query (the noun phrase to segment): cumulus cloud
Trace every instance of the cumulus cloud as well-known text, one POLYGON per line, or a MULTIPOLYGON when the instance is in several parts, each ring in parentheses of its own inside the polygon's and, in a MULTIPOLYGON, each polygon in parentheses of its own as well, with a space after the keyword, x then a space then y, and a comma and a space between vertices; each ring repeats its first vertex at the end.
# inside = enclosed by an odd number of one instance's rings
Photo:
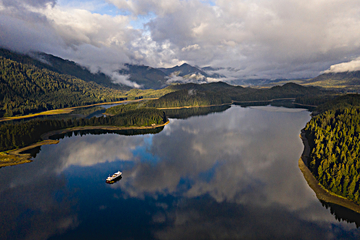
POLYGON ((21 52, 39 51, 48 53, 72 60, 86 67, 91 71, 95 73, 99 71, 111 76, 114 82, 121 83, 133 87, 140 86, 130 81, 124 77, 120 77, 115 73, 124 67, 124 63, 132 62, 136 58, 136 54, 131 49, 131 42, 141 36, 138 30, 133 29, 129 27, 129 19, 125 16, 114 16, 95 14, 83 9, 70 9, 46 4, 41 7, 36 7, 28 5, 23 5, 23 7, 10 7, 3 2, 0 10, 0 30, 3 34, 0 35, 0 46, 21 52))
POLYGON ((329 69, 324 71, 324 73, 332 73, 347 72, 360 71, 360 57, 351 61, 337 64, 331 65, 329 69))
MULTIPOLYGON (((54 0, 32 0, 20 1, 0 0, 0 45, 17 51, 43 51, 78 62, 84 66, 111 74, 125 63, 149 65, 153 67, 169 67, 185 62, 194 65, 203 66, 224 67, 221 71, 228 79, 277 78, 295 78, 315 76, 332 65, 339 63, 341 59, 356 59, 360 54, 360 34, 358 30, 360 25, 360 2, 356 0, 335 0, 331 1, 313 0, 305 2, 293 0, 246 1, 230 0, 219 0, 215 2, 195 0, 188 1, 176 0, 106 0, 107 3, 117 7, 121 15, 112 16, 73 6, 62 6, 54 0), (136 29, 134 23, 141 23, 142 28, 136 29), (237 71, 229 71, 229 67, 237 71)), ((135 86, 134 82, 127 85, 135 86)))
MULTIPOLYGON (((153 137, 151 146, 146 147, 149 152, 160 159, 156 164, 140 161, 130 170, 126 172, 127 178, 122 180, 122 184, 114 187, 120 187, 131 197, 142 197, 147 194, 156 197, 162 193, 179 194, 192 198, 207 194, 219 202, 255 203, 255 199, 260 199, 256 204, 260 206, 278 203, 297 210, 306 208, 313 198, 312 193, 304 188, 305 182, 298 182, 300 172, 295 164, 287 159, 297 159, 301 154, 301 140, 297 138, 300 125, 309 120, 309 115, 305 112, 289 112, 284 110, 275 116, 272 112, 265 112, 260 109, 256 110, 232 108, 219 115, 213 115, 202 118, 193 118, 186 121, 173 121, 165 128, 164 133, 153 137), (179 190, 179 181, 184 178, 192 181, 191 187, 179 190), (281 120, 286 116, 293 119, 290 124, 283 124, 281 120), (279 146, 287 151, 278 151, 279 146), (263 118, 267 119, 267 124, 263 124, 263 118), (203 128, 204 124, 213 128, 203 128), (209 173, 210 178, 202 178, 209 173), (280 128, 286 128, 286 131, 279 131, 280 128), (166 135, 169 127, 171 131, 166 135), (145 174, 152 171, 151 175, 145 174)), ((195 91, 190 90, 188 95, 195 94, 195 91)))
POLYGON ((111 162, 116 161, 120 159, 124 161, 129 161, 134 157, 132 151, 137 147, 142 145, 144 140, 143 138, 136 137, 119 138, 119 135, 111 135, 107 139, 96 138, 96 136, 88 136, 82 141, 69 143, 68 139, 63 140, 59 143, 62 145, 61 149, 66 149, 68 154, 64 154, 60 160, 61 166, 58 166, 56 170, 60 173, 70 166, 74 165, 81 166, 92 166, 96 164, 107 162, 111 162))
POLYGON ((200 49, 200 46, 197 44, 193 44, 195 45, 190 45, 181 49, 181 51, 191 51, 200 49))

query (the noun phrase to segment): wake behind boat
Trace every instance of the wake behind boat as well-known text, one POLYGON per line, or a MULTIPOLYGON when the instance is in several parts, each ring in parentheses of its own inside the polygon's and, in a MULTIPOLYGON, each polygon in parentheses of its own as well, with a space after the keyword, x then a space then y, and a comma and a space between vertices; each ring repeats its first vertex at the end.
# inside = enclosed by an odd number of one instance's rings
POLYGON ((115 173, 111 176, 110 176, 106 179, 106 183, 113 183, 121 178, 122 172, 119 171, 115 173))

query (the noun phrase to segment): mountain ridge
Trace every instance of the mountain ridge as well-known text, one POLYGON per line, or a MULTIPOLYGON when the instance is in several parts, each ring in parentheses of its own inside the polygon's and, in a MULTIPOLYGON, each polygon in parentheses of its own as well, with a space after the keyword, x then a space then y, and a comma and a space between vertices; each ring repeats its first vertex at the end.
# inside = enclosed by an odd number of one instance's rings
POLYGON ((324 73, 314 78, 310 79, 303 83, 306 85, 314 85, 324 87, 338 87, 355 88, 359 88, 360 84, 360 71, 346 71, 348 72, 328 73, 324 73))
MULTIPOLYGON (((174 83, 195 83, 202 84, 221 80, 224 76, 215 72, 225 68, 214 68, 209 66, 202 68, 185 63, 169 68, 155 68, 144 65, 137 65, 128 63, 123 66, 119 66, 117 73, 126 77, 129 81, 137 83, 143 89, 161 89, 174 83)), ((88 82, 93 82, 103 86, 126 91, 133 88, 122 84, 114 83, 110 77, 100 72, 93 74, 85 67, 75 62, 58 57, 50 54, 40 53, 20 54, 0 47, 0 56, 25 64, 33 65, 41 69, 47 69, 62 74, 70 75, 88 82)), ((331 88, 355 90, 360 90, 360 71, 353 72, 325 73, 310 79, 304 79, 293 81, 305 86, 317 86, 327 88, 331 88)), ((274 80, 266 79, 233 79, 226 82, 232 85, 257 86, 268 86, 281 85, 290 82, 294 80, 278 79, 274 80)))
POLYGON ((17 62, 0 55, 0 115, 11 116, 20 114, 21 115, 47 110, 57 109, 61 108, 85 105, 95 103, 117 101, 122 100, 123 91, 102 86, 92 81, 88 82, 70 75, 57 73, 44 68, 40 68, 34 65, 17 62))
POLYGON ((103 86, 112 88, 120 90, 127 90, 131 89, 127 86, 118 84, 114 84, 111 80, 109 76, 99 72, 95 74, 91 73, 88 69, 72 61, 63 59, 59 57, 50 54, 42 53, 35 53, 23 54, 17 53, 0 47, 0 56, 20 63, 25 64, 33 65, 41 69, 45 69, 62 74, 70 75, 85 81, 88 82, 93 82, 103 86))

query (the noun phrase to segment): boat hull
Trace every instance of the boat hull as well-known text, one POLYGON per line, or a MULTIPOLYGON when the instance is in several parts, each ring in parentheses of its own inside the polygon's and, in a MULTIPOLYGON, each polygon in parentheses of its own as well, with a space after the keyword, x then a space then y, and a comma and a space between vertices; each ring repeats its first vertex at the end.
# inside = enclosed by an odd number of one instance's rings
POLYGON ((120 180, 122 177, 121 175, 114 177, 110 179, 106 179, 106 183, 111 184, 116 182, 120 180))

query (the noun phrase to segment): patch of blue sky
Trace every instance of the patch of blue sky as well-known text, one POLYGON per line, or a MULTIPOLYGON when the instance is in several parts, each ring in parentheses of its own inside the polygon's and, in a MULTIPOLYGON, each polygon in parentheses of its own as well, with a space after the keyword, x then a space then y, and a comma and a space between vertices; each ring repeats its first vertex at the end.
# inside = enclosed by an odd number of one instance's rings
POLYGON ((95 13, 97 13, 102 15, 106 15, 115 16, 120 15, 127 16, 131 14, 129 11, 119 9, 115 6, 111 4, 106 3, 99 8, 92 11, 90 12, 95 13))
POLYGON ((180 195, 184 194, 184 193, 188 192, 195 183, 195 180, 193 179, 191 179, 187 177, 183 177, 181 178, 180 178, 179 182, 176 188, 177 188, 177 194, 180 195))
POLYGON ((179 194, 184 193, 188 191, 194 185, 195 181, 202 181, 208 183, 209 183, 215 178, 217 169, 222 165, 221 161, 216 161, 216 163, 209 169, 205 171, 199 173, 197 177, 195 179, 184 176, 182 177, 181 178, 177 186, 178 195, 179 194))
POLYGON ((149 12, 149 13, 145 15, 141 15, 137 16, 136 20, 134 20, 130 21, 131 26, 135 29, 140 29, 144 30, 146 29, 145 24, 149 23, 152 19, 156 18, 157 15, 155 13, 151 12, 149 12))
MULTIPOLYGON (((103 15, 116 16, 120 15, 125 16, 130 16, 132 13, 127 10, 118 8, 114 5, 103 0, 58 0, 57 5, 61 7, 68 8, 82 9, 94 13, 103 15)), ((130 22, 131 28, 145 30, 145 24, 147 23, 156 17, 156 13, 150 12, 145 15, 139 15, 133 18, 130 22)))
POLYGON ((202 3, 208 4, 212 6, 216 6, 216 3, 215 2, 217 1, 213 0, 201 0, 202 3))
MULTIPOLYGON (((130 161, 117 160, 119 161, 108 162, 95 164, 90 166, 85 166, 71 165, 59 175, 60 180, 65 177, 67 184, 68 189, 74 189, 81 188, 83 193, 86 192, 90 193, 98 190, 103 188, 105 184, 105 179, 114 173, 119 170, 123 172, 131 169, 135 166, 135 162, 130 161)), ((61 198, 61 195, 58 195, 56 199, 61 198)))
POLYGON ((115 16, 120 15, 127 16, 131 14, 129 11, 119 9, 114 5, 103 0, 58 0, 57 5, 61 7, 75 8, 79 9, 83 9, 91 12, 92 13, 98 13, 96 14, 115 16))
POLYGON ((216 171, 222 164, 220 161, 216 161, 216 163, 209 169, 203 172, 199 173, 198 178, 199 176, 199 179, 203 181, 208 183, 215 177, 216 171))
POLYGON ((86 166, 72 165, 66 168, 62 173, 65 176, 69 179, 79 180, 80 179, 88 179, 88 181, 93 181, 93 179, 102 179, 110 174, 112 174, 117 171, 124 171, 130 169, 132 169, 135 165, 136 164, 132 161, 118 159, 114 161, 98 163, 90 166, 86 166))
POLYGON ((152 164, 156 164, 162 160, 157 156, 152 154, 149 150, 152 144, 153 138, 153 136, 151 135, 144 137, 144 145, 138 147, 132 151, 132 152, 135 157, 139 157, 140 161, 143 162, 147 162, 152 164))

